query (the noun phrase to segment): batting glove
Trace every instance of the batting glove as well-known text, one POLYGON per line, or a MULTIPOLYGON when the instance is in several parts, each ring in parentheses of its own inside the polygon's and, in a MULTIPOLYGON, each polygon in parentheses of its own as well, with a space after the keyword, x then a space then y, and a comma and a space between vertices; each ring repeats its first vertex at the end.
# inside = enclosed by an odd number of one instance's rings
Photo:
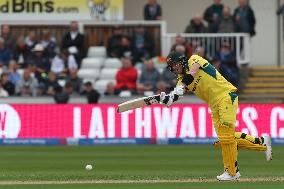
POLYGON ((179 96, 180 95, 175 94, 175 92, 173 91, 169 94, 164 93, 166 92, 161 92, 160 97, 160 104, 164 105, 168 107, 172 105, 172 103, 178 100, 179 96))
POLYGON ((175 88, 174 89, 171 93, 173 93, 179 96, 183 96, 184 94, 184 86, 182 85, 180 85, 175 88))

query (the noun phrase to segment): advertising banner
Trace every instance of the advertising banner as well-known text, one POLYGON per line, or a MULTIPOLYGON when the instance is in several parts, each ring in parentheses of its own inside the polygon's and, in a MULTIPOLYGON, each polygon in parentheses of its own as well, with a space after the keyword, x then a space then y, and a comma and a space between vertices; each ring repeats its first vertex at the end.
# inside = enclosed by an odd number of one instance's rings
POLYGON ((105 21, 112 20, 114 21, 119 20, 123 20, 123 6, 124 0, 0 0, 0 21, 8 21, 15 20, 13 21, 27 20, 25 21, 34 20, 88 20, 105 21))
MULTIPOLYGON (((155 139, 176 138, 212 138, 216 137, 210 114, 210 109, 205 105, 190 104, 186 105, 175 105, 170 108, 166 108, 159 105, 138 109, 120 114, 116 113, 116 109, 117 105, 50 105, 45 104, 39 105, 27 105, 17 104, 14 105, 0 104, 0 138, 4 139, 11 138, 15 139, 36 138, 69 138, 92 139, 131 138, 151 138, 155 139)), ((240 104, 237 116, 236 130, 256 136, 269 135, 273 138, 284 139, 284 105, 278 105, 240 104)))

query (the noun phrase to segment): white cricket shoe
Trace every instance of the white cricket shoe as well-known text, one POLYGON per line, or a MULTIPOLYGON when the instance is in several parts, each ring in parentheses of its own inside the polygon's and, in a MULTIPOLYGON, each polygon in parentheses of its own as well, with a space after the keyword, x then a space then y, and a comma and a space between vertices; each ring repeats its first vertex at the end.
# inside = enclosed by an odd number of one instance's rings
POLYGON ((235 176, 231 176, 227 170, 224 172, 224 173, 218 176, 217 177, 218 180, 221 181, 230 181, 239 179, 241 175, 239 171, 237 172, 235 176))
POLYGON ((265 151, 264 152, 266 156, 266 160, 269 161, 273 160, 272 159, 272 151, 271 140, 269 136, 265 136, 263 137, 264 139, 263 145, 267 147, 267 150, 265 151))
POLYGON ((225 173, 226 175, 226 170, 224 173, 218 176, 217 177, 218 180, 223 177, 224 177, 225 173))

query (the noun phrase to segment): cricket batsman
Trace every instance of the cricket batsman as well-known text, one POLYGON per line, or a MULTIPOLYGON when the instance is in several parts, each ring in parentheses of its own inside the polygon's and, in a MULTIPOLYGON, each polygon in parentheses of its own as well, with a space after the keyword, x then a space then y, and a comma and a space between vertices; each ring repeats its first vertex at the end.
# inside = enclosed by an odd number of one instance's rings
POLYGON ((238 101, 237 88, 229 82, 205 59, 197 55, 192 55, 189 59, 181 53, 172 51, 167 57, 167 67, 169 70, 177 75, 177 84, 175 89, 169 94, 162 92, 160 95, 160 103, 169 107, 172 103, 189 91, 191 91, 198 97, 205 101, 209 106, 212 112, 211 116, 213 121, 214 127, 218 137, 218 141, 212 145, 216 147, 221 147, 224 167, 224 173, 216 177, 221 181, 228 181, 238 179, 241 175, 238 168, 237 159, 238 149, 244 149, 260 151, 264 151, 267 161, 272 160, 272 151, 270 137, 256 137, 250 136, 244 133, 235 132, 236 117, 238 106, 238 101))

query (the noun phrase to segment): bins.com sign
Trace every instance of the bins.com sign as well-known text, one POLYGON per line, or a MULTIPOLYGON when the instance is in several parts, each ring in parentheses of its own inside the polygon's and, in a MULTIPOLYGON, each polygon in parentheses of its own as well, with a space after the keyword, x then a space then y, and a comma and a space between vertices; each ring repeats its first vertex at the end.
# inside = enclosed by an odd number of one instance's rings
POLYGON ((123 0, 0 0, 0 20, 6 21, 9 20, 73 20, 86 20, 95 19, 100 21, 109 20, 123 20, 123 0))

